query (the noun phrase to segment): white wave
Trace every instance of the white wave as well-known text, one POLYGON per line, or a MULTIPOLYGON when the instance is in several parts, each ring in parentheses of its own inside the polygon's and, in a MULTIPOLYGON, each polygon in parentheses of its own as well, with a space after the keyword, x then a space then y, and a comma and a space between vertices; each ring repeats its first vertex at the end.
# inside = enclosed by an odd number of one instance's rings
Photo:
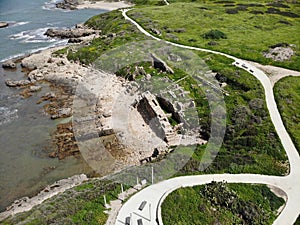
POLYGON ((31 22, 27 21, 24 21, 22 22, 13 22, 11 27, 13 27, 25 25, 31 22))
POLYGON ((56 26, 62 23, 61 21, 57 21, 59 22, 54 22, 52 23, 48 22, 47 25, 50 26, 56 26))
POLYGON ((7 107, 0 107, 0 125, 6 124, 18 118, 18 109, 10 109, 7 107))
POLYGON ((5 58, 4 59, 0 59, 0 63, 2 63, 8 60, 15 59, 19 58, 27 54, 23 53, 20 53, 20 54, 13 55, 5 58))
POLYGON ((8 60, 20 58, 25 56, 28 55, 44 50, 55 47, 62 46, 67 46, 68 44, 68 40, 59 40, 50 45, 43 47, 30 50, 26 51, 23 53, 18 54, 7 57, 3 59, 0 59, 0 63, 4 62, 8 60))
POLYGON ((39 29, 23 31, 19 33, 15 34, 9 36, 10 39, 17 40, 21 40, 21 42, 28 43, 34 43, 51 42, 55 42, 57 39, 46 37, 48 36, 44 35, 45 33, 49 28, 50 27, 47 27, 43 28, 39 28, 39 29))

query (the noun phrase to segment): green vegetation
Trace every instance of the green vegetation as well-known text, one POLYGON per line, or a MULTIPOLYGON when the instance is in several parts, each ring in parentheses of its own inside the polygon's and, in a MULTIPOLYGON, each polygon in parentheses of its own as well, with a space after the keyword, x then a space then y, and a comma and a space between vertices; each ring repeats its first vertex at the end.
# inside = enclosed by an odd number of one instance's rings
POLYGON ((225 35, 223 32, 222 32, 218 30, 212 30, 208 32, 203 35, 203 38, 208 39, 227 39, 226 33, 225 35))
MULTIPOLYGON (((207 53, 202 53, 196 52, 216 74, 216 79, 221 83, 227 84, 224 90, 228 94, 224 96, 227 110, 227 128, 222 147, 212 164, 203 173, 252 173, 263 174, 284 175, 287 171, 285 163, 287 159, 285 152, 269 116, 264 97, 263 87, 256 78, 243 70, 231 65, 232 60, 224 57, 207 53)), ((185 90, 190 92, 190 97, 194 99, 200 120, 197 121, 202 129, 201 136, 208 141, 210 134, 210 109, 203 87, 197 86, 195 80, 184 72, 174 67, 174 74, 162 73, 153 68, 150 63, 143 63, 138 65, 132 65, 119 71, 117 74, 126 78, 133 79, 129 75, 134 73, 135 66, 143 67, 144 73, 162 77, 167 76, 170 80, 179 82, 178 84, 185 90)), ((187 164, 182 168, 177 168, 176 159, 172 169, 170 164, 169 170, 180 171, 176 175, 195 174, 202 173, 199 167, 206 145, 197 147, 193 156, 187 164)), ((161 84, 157 86, 161 87, 161 84)))
POLYGON ((136 28, 136 27, 127 21, 125 21, 119 11, 114 11, 102 14, 95 16, 88 20, 85 24, 90 27, 96 29, 101 30, 103 37, 95 39, 87 46, 81 46, 75 49, 70 49, 67 56, 69 60, 79 61, 83 64, 87 65, 91 64, 102 54, 106 51, 125 44, 130 42, 144 40, 145 36, 140 33, 136 28))
POLYGON ((68 190, 47 200, 42 204, 35 207, 28 212, 20 213, 1 222, 1 224, 7 225, 23 223, 22 224, 40 225, 43 224, 70 224, 93 225, 105 224, 108 217, 109 216, 103 212, 105 211, 103 195, 105 194, 107 201, 117 199, 117 196, 120 191, 120 185, 110 182, 102 180, 91 180, 83 184, 74 188, 68 190))
MULTIPOLYGON (((216 73, 216 77, 219 81, 228 84, 224 87, 224 91, 229 94, 224 96, 227 110, 227 126, 223 144, 214 161, 204 172, 207 173, 218 173, 222 172, 237 173, 252 173, 282 175, 288 171, 284 164, 287 159, 285 152, 269 116, 264 98, 264 93, 263 88, 257 79, 248 73, 231 65, 231 60, 221 56, 204 53, 198 53, 206 62, 212 71, 216 73)), ((205 149, 205 146, 199 146, 196 151, 193 157, 179 173, 183 175, 187 173, 190 174, 199 173, 199 160, 205 149)), ((207 120, 209 127, 209 120, 207 120)))
MULTIPOLYGON (((230 54, 240 58, 256 61, 265 64, 271 64, 296 70, 300 70, 300 58, 299 54, 300 42, 298 31, 300 28, 300 5, 284 2, 283 6, 274 4, 270 1, 260 1, 256 4, 241 0, 235 1, 211 1, 198 0, 193 1, 171 1, 170 6, 155 6, 140 8, 127 12, 148 31, 158 30, 161 34, 159 37, 170 41, 187 45, 210 49, 230 54), (293 50, 296 52, 290 60, 283 62, 276 62, 263 56, 263 52, 267 51, 269 47, 284 42, 292 45, 293 50), (210 42, 205 38, 205 34, 211 30, 219 30, 226 34, 226 39, 220 39, 210 42)), ((158 36, 155 32, 151 34, 158 36)))
POLYGON ((293 224, 296 225, 300 225, 300 215, 299 215, 295 223, 293 224))
MULTIPOLYGON (((281 43, 296 44, 294 50, 299 51, 299 39, 297 35, 293 35, 299 26, 298 19, 279 14, 276 10, 271 13, 266 13, 267 8, 272 6, 264 4, 247 6, 239 5, 233 1, 205 2, 199 0, 198 3, 175 3, 168 6, 139 8, 129 13, 147 29, 153 28, 158 29, 162 32, 161 37, 173 41, 195 46, 209 48, 264 63, 271 63, 299 70, 300 60, 299 55, 295 55, 290 62, 273 62, 264 58, 261 53, 270 47, 281 43), (229 11, 230 6, 234 8, 234 13, 229 11), (231 5, 224 8, 224 4, 231 5)), ((183 168, 177 168, 178 157, 169 165, 168 170, 179 171, 175 176, 191 174, 214 173, 251 173, 280 175, 287 174, 286 155, 268 114, 262 86, 256 78, 243 70, 232 66, 232 60, 222 56, 199 52, 194 52, 203 59, 212 71, 216 73, 216 78, 220 83, 227 84, 224 88, 227 117, 227 127, 223 144, 213 163, 203 172, 199 167, 206 145, 197 146, 193 156, 183 168)), ((223 224, 241 223, 252 219, 259 224, 270 224, 275 218, 274 212, 283 202, 269 191, 267 187, 259 185, 227 185, 213 184, 199 187, 180 189, 172 193, 163 204, 164 219, 171 218, 164 224, 187 224, 186 221, 195 221, 195 224, 207 224, 219 221, 223 224), (218 192, 235 197, 232 201, 223 197, 212 200, 212 196, 218 196, 218 192), (216 195, 206 195, 208 189, 213 192, 217 191, 216 195), (190 203, 182 209, 183 201, 190 203), (175 210, 178 214, 172 214, 175 210), (175 209, 180 206, 180 210, 175 209)), ((108 201, 115 198, 119 187, 115 184, 103 181, 94 180, 72 189, 51 199, 29 211, 5 220, 4 224, 14 224, 20 221, 25 221, 29 224, 45 224, 49 223, 64 224, 103 224, 108 216, 104 214, 103 197, 104 192, 108 201)), ((69 47, 58 51, 54 54, 67 54, 68 59, 80 62, 87 65, 93 64, 97 58, 107 51, 130 42, 134 42, 148 39, 131 24, 123 19, 120 12, 114 11, 98 15, 85 22, 90 27, 102 30, 102 37, 93 40, 89 45, 69 47)), ((161 73, 146 63, 133 66, 143 66, 145 73, 162 77, 166 76, 186 90, 195 101, 203 137, 208 139, 210 132, 210 123, 209 106, 204 92, 191 77, 184 78, 187 74, 177 68, 173 68, 174 74, 161 73)), ((123 76, 129 80, 140 79, 143 75, 132 76, 135 67, 129 67, 119 71, 119 76, 123 76)), ((288 119, 295 119, 299 108, 293 107, 294 113, 285 111, 288 107, 287 95, 283 95, 283 108, 288 119)), ((191 154, 192 147, 180 147, 176 149, 182 156, 191 154)), ((161 1, 136 0, 138 4, 160 5, 161 1)), ((297 9, 297 5, 286 4, 291 8, 280 7, 280 11, 297 9)), ((291 91, 295 87, 291 86, 288 96, 290 100, 291 91)), ((178 123, 170 118, 170 122, 174 125, 178 123)), ((300 102, 297 96, 292 102, 300 102)), ((279 88, 281 90, 288 91, 290 88, 279 88)), ((296 123, 292 129, 297 130, 296 123)), ((297 134, 292 130, 290 134, 297 134)))
POLYGON ((222 224, 226 225, 237 224, 257 224, 261 225, 266 224, 272 224, 276 217, 276 211, 280 206, 284 204, 284 200, 273 194, 267 186, 263 185, 239 184, 230 184, 213 182, 209 184, 193 187, 181 188, 171 193, 164 201, 162 205, 162 217, 165 225, 182 224, 222 224))
MULTIPOLYGON (((203 172, 208 173, 218 173, 222 172, 239 173, 251 173, 281 175, 288 173, 286 163, 287 157, 268 114, 262 86, 257 79, 248 73, 231 65, 232 60, 222 56, 199 52, 195 52, 200 58, 204 59, 206 63, 215 74, 220 83, 225 83, 228 85, 223 90, 228 94, 224 96, 227 109, 227 129, 223 144, 214 162, 203 172)), ((96 29, 101 29, 104 35, 109 36, 114 33, 113 37, 101 38, 95 39, 90 45, 81 47, 73 51, 69 50, 68 59, 78 60, 85 64, 91 64, 103 53, 113 48, 132 41, 138 41, 146 38, 130 24, 122 18, 120 12, 114 11, 109 13, 101 14, 92 18, 86 22, 87 25, 96 29)), ((202 136, 208 140, 210 133, 210 109, 203 90, 197 86, 193 78, 189 77, 182 80, 178 83, 183 88, 191 93, 190 95, 195 101, 200 120, 199 123, 202 129, 202 136)), ((168 76, 169 80, 177 81, 186 76, 184 72, 174 68, 175 74, 159 73, 148 64, 142 63, 138 65, 129 65, 129 67, 119 71, 118 75, 123 76, 129 80, 141 78, 141 75, 133 76, 135 66, 143 66, 146 74, 148 73, 154 76, 168 76)), ((203 173, 199 169, 200 161, 206 146, 198 146, 193 158, 180 171, 178 175, 203 173)), ((185 31, 179 28, 180 32, 185 31)))
POLYGON ((284 123, 286 128, 296 147, 300 154, 300 104, 299 106, 300 98, 300 77, 285 77, 276 83, 274 87, 274 93, 277 104, 284 123))

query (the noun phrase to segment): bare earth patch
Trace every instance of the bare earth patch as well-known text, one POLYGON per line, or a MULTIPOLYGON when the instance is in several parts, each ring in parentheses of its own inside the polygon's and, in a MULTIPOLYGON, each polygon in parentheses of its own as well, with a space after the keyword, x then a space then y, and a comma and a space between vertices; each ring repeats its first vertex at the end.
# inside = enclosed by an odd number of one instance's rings
POLYGON ((274 86, 275 83, 284 77, 291 76, 300 76, 300 72, 298 71, 291 70, 278 67, 269 65, 261 65, 261 64, 249 61, 247 62, 262 70, 266 73, 271 81, 272 85, 274 86))

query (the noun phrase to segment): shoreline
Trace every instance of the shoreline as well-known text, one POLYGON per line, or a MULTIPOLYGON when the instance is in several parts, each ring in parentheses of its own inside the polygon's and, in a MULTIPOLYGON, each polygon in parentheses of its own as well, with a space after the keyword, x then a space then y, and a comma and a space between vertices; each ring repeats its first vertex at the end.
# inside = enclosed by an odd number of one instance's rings
POLYGON ((60 8, 66 10, 71 10, 90 9, 99 9, 111 11, 111 10, 115 10, 120 8, 124 8, 131 7, 134 5, 130 3, 125 1, 107 1, 101 0, 101 1, 81 0, 63 0, 62 2, 56 3, 56 8, 60 8))
POLYGON ((52 197, 69 189, 79 185, 89 180, 85 174, 80 174, 82 175, 75 175, 68 178, 62 179, 57 181, 50 185, 48 185, 36 195, 31 198, 27 197, 25 197, 15 200, 11 205, 7 207, 5 211, 1 212, 0 213, 0 221, 4 221, 7 217, 15 215, 15 214, 31 210, 33 207, 42 203, 46 200, 52 197))
POLYGON ((97 2, 89 1, 82 1, 84 2, 79 2, 79 5, 75 8, 80 9, 101 9, 110 11, 122 8, 132 7, 134 5, 123 1, 114 2, 102 1, 95 1, 97 2))
MULTIPOLYGON (((6 210, 0 212, 0 221, 2 221, 8 217, 16 214, 20 212, 28 211, 33 207, 40 204, 44 201, 66 190, 79 185, 83 182, 89 179, 84 173, 80 175, 76 175, 62 179, 58 180, 54 183, 46 186, 43 190, 38 190, 34 196, 30 198, 26 196, 20 198, 16 198, 11 204, 7 206, 6 210)), ((0 62, 0 66, 1 65, 9 61, 17 63, 27 62, 27 66, 23 67, 24 70, 23 73, 27 78, 25 79, 30 79, 28 75, 36 69, 30 69, 30 67, 39 67, 41 68, 47 66, 47 61, 51 56, 53 52, 66 47, 71 46, 76 46, 76 44, 67 42, 68 39, 61 39, 61 42, 54 45, 53 44, 49 46, 30 50, 30 51, 21 53, 17 55, 12 55, 2 59, 0 62)), ((97 4, 93 4, 88 1, 83 1, 78 7, 78 9, 103 9, 109 11, 124 7, 131 6, 126 4, 122 2, 98 2, 97 4)), ((73 62, 70 68, 74 69, 74 65, 79 70, 88 70, 87 68, 77 64, 73 62)), ((45 79, 45 81, 56 84, 55 79, 51 80, 45 79)), ((38 85, 38 79, 37 82, 32 83, 33 86, 38 85)), ((68 82, 68 76, 65 80, 68 82)), ((71 81, 72 77, 71 75, 70 79, 71 81)))

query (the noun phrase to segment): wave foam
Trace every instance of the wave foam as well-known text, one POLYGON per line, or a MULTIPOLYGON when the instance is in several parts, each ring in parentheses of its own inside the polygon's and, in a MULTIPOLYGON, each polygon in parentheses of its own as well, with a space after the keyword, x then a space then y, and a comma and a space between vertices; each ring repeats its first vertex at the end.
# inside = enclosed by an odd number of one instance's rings
POLYGON ((43 47, 30 50, 26 51, 23 53, 18 54, 7 57, 3 59, 0 59, 0 63, 4 62, 8 60, 14 59, 22 57, 44 50, 55 47, 62 46, 66 46, 68 44, 68 40, 59 40, 50 45, 43 47))
POLYGON ((21 42, 28 43, 33 43, 50 42, 54 42, 58 40, 56 39, 47 37, 47 36, 43 34, 50 28, 48 27, 44 28, 40 28, 35 30, 31 30, 23 31, 19 33, 15 34, 9 36, 10 39, 17 40, 21 40, 21 42))
POLYGON ((31 22, 27 21, 24 21, 18 22, 15 21, 11 23, 11 27, 15 27, 25 25, 31 22))
POLYGON ((11 122, 12 121, 17 119, 18 117, 18 109, 10 109, 7 107, 0 107, 0 125, 6 124, 11 122))

